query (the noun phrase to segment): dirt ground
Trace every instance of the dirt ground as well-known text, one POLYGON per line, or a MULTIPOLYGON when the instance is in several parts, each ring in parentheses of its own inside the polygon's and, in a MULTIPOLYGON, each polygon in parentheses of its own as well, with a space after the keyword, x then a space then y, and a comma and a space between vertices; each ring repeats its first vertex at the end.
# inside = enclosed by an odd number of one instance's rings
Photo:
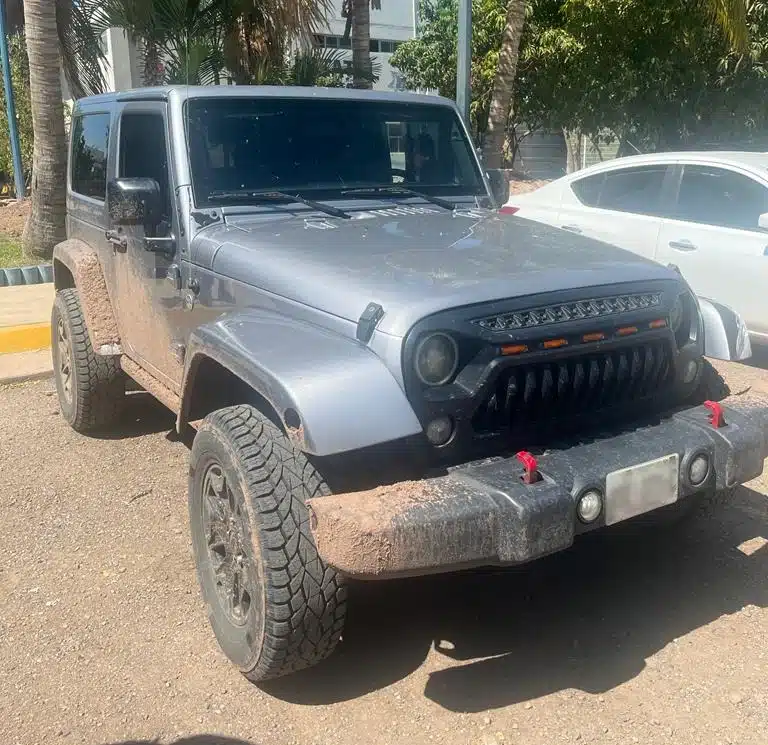
POLYGON ((20 239, 23 231, 30 208, 30 200, 26 200, 22 202, 11 201, 4 203, 0 203, 0 236, 13 239, 20 239))
MULTIPOLYGON (((219 653, 199 598, 187 531, 185 446, 169 435, 173 417, 151 400, 136 396, 132 420, 108 438, 87 438, 73 433, 60 418, 52 384, 47 381, 0 389, 0 743, 7 745, 75 744, 102 745, 132 740, 167 743, 196 735, 225 735, 251 745, 537 745, 594 744, 617 745, 764 745, 768 740, 768 484, 765 477, 739 490, 731 504, 668 533, 624 532, 587 539, 571 550, 521 569, 352 586, 348 627, 337 653, 326 663, 301 675, 256 688, 239 675, 219 653)), ((184 740, 189 745, 210 745, 219 739, 184 740)))
POLYGON ((509 195, 524 193, 535 190, 549 183, 549 180, 531 179, 512 179, 509 183, 509 195))

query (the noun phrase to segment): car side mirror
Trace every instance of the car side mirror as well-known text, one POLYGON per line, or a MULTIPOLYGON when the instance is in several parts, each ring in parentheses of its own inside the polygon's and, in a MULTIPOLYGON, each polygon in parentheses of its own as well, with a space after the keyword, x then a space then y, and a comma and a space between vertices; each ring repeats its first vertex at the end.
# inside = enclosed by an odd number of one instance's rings
POLYGON ((109 214, 113 224, 128 226, 142 225, 146 228, 153 229, 160 223, 162 210, 160 188, 156 180, 149 178, 118 178, 109 182, 107 188, 107 203, 109 214))
POLYGON ((509 196, 509 184, 505 172, 501 169, 489 169, 486 173, 488 178, 494 200, 499 208, 505 204, 509 196))
POLYGON ((758 223, 759 228, 764 230, 768 230, 768 213, 764 213, 759 216, 758 223))

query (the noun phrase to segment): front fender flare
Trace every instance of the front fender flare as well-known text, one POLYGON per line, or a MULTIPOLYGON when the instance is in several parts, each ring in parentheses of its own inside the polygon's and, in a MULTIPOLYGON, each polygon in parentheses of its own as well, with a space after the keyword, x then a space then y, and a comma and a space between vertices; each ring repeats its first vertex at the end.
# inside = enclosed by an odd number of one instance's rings
POLYGON ((346 452, 418 434, 423 430, 403 391, 382 361, 368 347, 315 326, 265 311, 250 309, 197 328, 188 341, 182 390, 182 400, 177 422, 179 433, 187 423, 197 369, 204 358, 212 359, 241 379, 271 404, 286 429, 306 452, 320 456, 346 452), (286 422, 286 411, 298 413, 299 423, 291 413, 286 422))
POLYGON ((704 328, 704 356, 722 360, 738 361, 748 359, 752 355, 750 340, 746 325, 738 313, 729 307, 707 298, 697 297, 704 328))

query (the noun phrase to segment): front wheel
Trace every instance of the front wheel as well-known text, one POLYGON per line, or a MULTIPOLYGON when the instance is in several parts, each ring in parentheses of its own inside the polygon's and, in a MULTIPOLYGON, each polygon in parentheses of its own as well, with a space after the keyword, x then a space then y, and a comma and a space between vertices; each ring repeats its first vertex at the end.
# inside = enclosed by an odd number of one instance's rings
POLYGON ((192 543, 201 590, 215 635, 224 653, 254 683, 312 666, 330 655, 341 636, 346 608, 346 589, 342 577, 320 559, 310 530, 306 499, 330 493, 324 481, 307 459, 275 425, 254 408, 244 405, 217 410, 204 420, 193 442, 189 484, 189 503, 192 543))

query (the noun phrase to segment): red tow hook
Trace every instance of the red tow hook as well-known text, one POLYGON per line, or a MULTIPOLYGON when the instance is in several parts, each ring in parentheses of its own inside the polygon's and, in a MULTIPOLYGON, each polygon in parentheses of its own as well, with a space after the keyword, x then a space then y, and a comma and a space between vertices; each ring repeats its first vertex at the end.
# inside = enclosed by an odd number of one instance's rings
POLYGON ((538 471, 536 458, 529 451, 521 451, 516 454, 516 458, 523 464, 524 472, 521 478, 524 484, 532 484, 541 480, 541 476, 538 471))
POLYGON ((708 419, 713 428, 719 429, 727 425, 726 423, 721 405, 717 402, 706 400, 703 404, 706 408, 710 410, 710 414, 708 415, 708 419))

